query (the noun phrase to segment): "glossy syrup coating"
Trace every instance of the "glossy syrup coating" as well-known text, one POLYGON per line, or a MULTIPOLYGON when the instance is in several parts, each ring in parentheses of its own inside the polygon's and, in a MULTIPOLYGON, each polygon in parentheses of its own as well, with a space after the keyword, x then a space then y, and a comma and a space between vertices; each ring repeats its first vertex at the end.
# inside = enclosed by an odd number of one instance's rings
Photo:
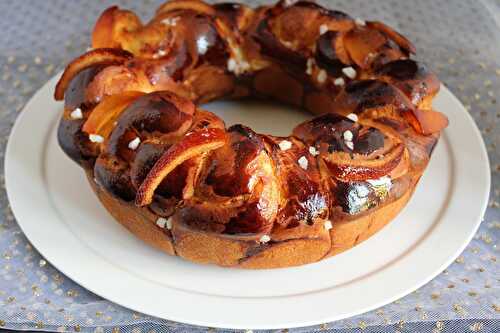
MULTIPOLYGON (((440 88, 438 78, 412 57, 416 49, 406 38, 381 22, 357 22, 348 15, 307 1, 285 2, 253 9, 242 4, 226 3, 212 6, 196 0, 179 0, 163 4, 149 23, 143 24, 134 13, 112 6, 97 21, 92 37, 93 50, 70 62, 56 89, 55 99, 65 99, 65 112, 58 131, 59 144, 71 158, 91 171, 100 186, 119 199, 149 209, 159 216, 170 216, 196 230, 253 239, 269 234, 279 236, 283 230, 297 229, 295 237, 301 237, 303 228, 325 221, 352 217, 374 209, 404 192, 412 183, 405 179, 425 167, 441 130, 447 125, 447 118, 432 109, 431 101, 440 88), (224 121, 194 105, 211 100, 245 96, 268 97, 307 108, 318 116, 296 127, 289 138, 256 133, 241 124, 225 129, 224 121), (74 119, 71 115, 76 108, 82 109, 82 118, 74 119)), ((258 253, 262 248, 252 248, 249 253, 258 253)))

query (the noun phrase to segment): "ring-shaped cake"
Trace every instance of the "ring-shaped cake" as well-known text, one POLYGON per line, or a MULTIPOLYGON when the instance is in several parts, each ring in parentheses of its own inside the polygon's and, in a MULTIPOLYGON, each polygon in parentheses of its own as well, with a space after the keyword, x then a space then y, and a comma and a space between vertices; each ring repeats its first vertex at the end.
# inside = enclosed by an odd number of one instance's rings
POLYGON ((83 168, 97 196, 114 218, 139 238, 165 252, 194 262, 245 268, 270 268, 294 266, 318 261, 349 249, 374 234, 395 217, 408 201, 426 167, 441 132, 448 124, 447 117, 432 109, 432 100, 441 86, 438 78, 412 57, 416 49, 405 37, 383 23, 353 19, 345 13, 324 8, 310 1, 280 1, 276 5, 250 8, 242 4, 226 3, 210 5, 198 0, 175 0, 163 4, 149 23, 145 24, 132 12, 112 7, 103 12, 92 31, 92 49, 69 63, 56 88, 55 98, 66 102, 58 131, 58 141, 65 153, 83 168), (215 99, 248 97, 269 98, 309 110, 315 118, 298 125, 287 138, 257 133, 243 125, 226 126, 219 117, 196 106, 215 99))

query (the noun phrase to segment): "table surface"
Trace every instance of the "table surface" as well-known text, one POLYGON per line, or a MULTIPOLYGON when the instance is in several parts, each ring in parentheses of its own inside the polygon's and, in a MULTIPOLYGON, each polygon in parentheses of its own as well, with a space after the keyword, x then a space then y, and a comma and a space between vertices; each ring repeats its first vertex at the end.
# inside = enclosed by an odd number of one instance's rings
MULTIPOLYGON (((464 104, 480 128, 488 150, 492 172, 492 188, 488 208, 479 231, 466 249, 452 265, 425 286, 401 299, 369 313, 339 321, 306 328, 283 330, 293 332, 469 332, 498 332, 500 328, 500 273, 497 260, 500 235, 500 153, 497 147, 500 142, 498 124, 500 117, 500 4, 497 0, 438 2, 430 0, 418 1, 336 1, 322 1, 329 7, 346 11, 356 17, 381 20, 388 23, 406 35, 417 45, 418 57, 428 65, 464 104)), ((222 330, 190 326, 159 319, 128 310, 103 299, 80 287, 53 268, 32 247, 20 230, 10 210, 6 196, 3 169, 3 158, 9 132, 19 112, 30 97, 51 77, 75 56, 81 53, 88 47, 90 30, 101 11, 114 3, 138 12, 143 18, 149 18, 161 1, 108 0, 91 2, 58 0, 13 2, 0 0, 0 29, 2 36, 0 49, 0 187, 0 328, 15 330, 87 332, 227 332, 222 330)), ((266 1, 246 1, 252 5, 266 1)))

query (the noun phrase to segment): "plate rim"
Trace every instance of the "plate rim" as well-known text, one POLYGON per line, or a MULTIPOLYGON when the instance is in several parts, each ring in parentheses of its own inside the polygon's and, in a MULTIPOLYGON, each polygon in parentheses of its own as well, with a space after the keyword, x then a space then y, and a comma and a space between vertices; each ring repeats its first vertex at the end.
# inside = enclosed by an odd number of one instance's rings
MULTIPOLYGON (((448 259, 442 262, 439 269, 434 269, 433 274, 427 274, 427 278, 423 279, 409 287, 381 301, 347 315, 329 316, 312 320, 288 321, 284 324, 277 323, 271 325, 267 323, 263 325, 258 323, 238 325, 229 321, 219 323, 205 320, 193 320, 192 316, 187 318, 177 315, 173 318, 168 319, 196 325, 225 328, 248 329, 269 329, 287 327, 302 327, 342 319, 372 310, 400 298, 430 281, 452 262, 465 248, 473 237, 479 226, 487 206, 491 183, 490 166, 486 149, 478 128, 471 116, 456 97, 446 88, 441 90, 447 94, 453 104, 459 108, 470 128, 479 146, 477 153, 481 156, 481 160, 477 163, 486 162, 479 166, 483 168, 483 197, 479 199, 482 203, 478 217, 466 238, 448 259)), ((40 249, 39 239, 28 231, 29 227, 21 222, 25 217, 18 207, 16 199, 18 199, 9 176, 13 174, 11 166, 13 150, 24 119, 32 110, 38 98, 43 98, 43 93, 54 84, 58 76, 56 75, 38 90, 26 104, 22 112, 18 117, 10 132, 4 159, 4 169, 6 193, 13 212, 23 232, 37 250, 45 257, 46 249, 40 249)), ((60 265, 60 259, 46 258, 56 268, 75 282, 98 295, 104 294, 90 286, 80 278, 76 278, 60 265)), ((136 311, 159 317, 167 318, 151 309, 138 308, 128 303, 134 300, 120 300, 106 296, 110 301, 136 311)), ((206 295, 201 295, 201 297, 214 298, 229 298, 224 296, 206 295)), ((456 154, 452 153, 453 165, 456 166, 456 154)), ((296 296, 281 296, 287 298, 305 297, 302 295, 296 296)), ((191 294, 190 292, 176 290, 182 294, 191 294)), ((269 296, 255 299, 268 299, 269 296)), ((321 293, 321 291, 316 291, 312 293, 321 293)), ((446 136, 441 139, 450 139, 446 136)), ((241 299, 240 296, 233 299, 241 299)), ((247 297, 242 300, 248 301, 247 297)), ((46 132, 51 130, 46 128, 46 132)), ((42 169, 44 164, 42 160, 42 169)))

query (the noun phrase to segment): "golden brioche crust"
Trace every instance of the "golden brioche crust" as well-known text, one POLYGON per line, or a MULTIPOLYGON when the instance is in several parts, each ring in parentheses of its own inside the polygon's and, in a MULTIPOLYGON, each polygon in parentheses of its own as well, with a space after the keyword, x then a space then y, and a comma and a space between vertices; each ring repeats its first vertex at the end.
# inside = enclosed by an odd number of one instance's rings
POLYGON ((155 222, 157 217, 146 208, 142 208, 123 201, 111 195, 97 184, 92 174, 88 171, 87 178, 92 188, 102 204, 115 220, 144 242, 170 255, 176 255, 193 262, 204 264, 213 264, 221 266, 251 269, 261 269, 291 267, 312 263, 345 251, 361 243, 379 231, 396 217, 406 205, 413 193, 418 180, 415 180, 402 196, 370 212, 352 220, 334 223, 328 232, 322 223, 316 223, 313 231, 308 233, 315 236, 304 238, 297 238, 296 229, 281 230, 270 236, 278 242, 262 249, 250 251, 259 243, 258 239, 244 240, 217 234, 198 231, 185 226, 181 221, 173 221, 171 231, 158 227, 155 222))

